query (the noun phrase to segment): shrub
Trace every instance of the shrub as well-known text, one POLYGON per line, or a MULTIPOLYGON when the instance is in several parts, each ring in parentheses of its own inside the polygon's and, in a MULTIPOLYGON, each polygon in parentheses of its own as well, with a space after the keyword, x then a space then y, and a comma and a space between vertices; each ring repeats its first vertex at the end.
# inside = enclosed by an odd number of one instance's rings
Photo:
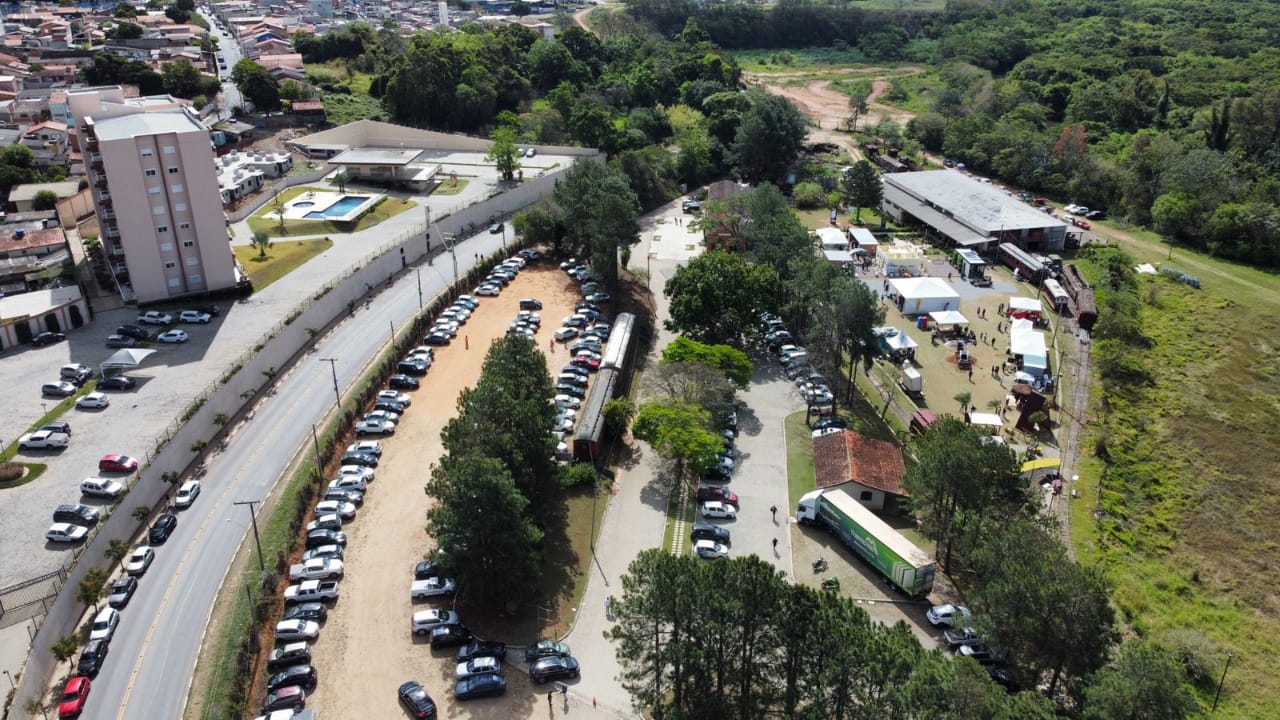
POLYGON ((821 207, 825 205, 827 198, 826 194, 819 184, 811 182, 803 182, 796 185, 793 191, 793 196, 796 207, 803 209, 811 209, 821 207))
POLYGON ((593 465, 589 463, 578 463, 569 466, 562 475, 562 485, 567 488, 583 486, 588 486, 600 477, 593 465))

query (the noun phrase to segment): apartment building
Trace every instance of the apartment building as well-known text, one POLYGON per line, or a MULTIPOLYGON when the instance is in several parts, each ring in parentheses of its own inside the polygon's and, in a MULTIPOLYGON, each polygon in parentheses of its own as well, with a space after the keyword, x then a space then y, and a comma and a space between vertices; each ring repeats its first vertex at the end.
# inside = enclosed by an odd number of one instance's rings
POLYGON ((150 303, 187 295, 235 287, 240 277, 229 244, 210 135, 192 112, 167 96, 126 99, 117 88, 78 92, 70 90, 68 98, 81 138, 105 252, 127 302, 150 303))

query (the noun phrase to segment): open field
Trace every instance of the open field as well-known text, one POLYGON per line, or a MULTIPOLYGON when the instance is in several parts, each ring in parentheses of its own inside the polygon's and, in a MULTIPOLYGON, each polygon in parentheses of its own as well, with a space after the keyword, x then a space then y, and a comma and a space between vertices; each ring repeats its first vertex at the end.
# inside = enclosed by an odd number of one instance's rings
POLYGON ((317 255, 321 254, 334 245, 329 238, 314 238, 307 240, 274 242, 264 258, 260 256, 260 250, 250 245, 233 246, 233 251, 241 264, 245 269, 256 291, 260 291, 317 255))

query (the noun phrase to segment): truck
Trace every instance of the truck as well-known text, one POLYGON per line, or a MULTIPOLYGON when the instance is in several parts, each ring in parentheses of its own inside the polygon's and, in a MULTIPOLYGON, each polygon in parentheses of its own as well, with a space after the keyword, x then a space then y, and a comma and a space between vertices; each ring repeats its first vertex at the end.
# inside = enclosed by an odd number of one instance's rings
POLYGON ((339 595, 338 581, 328 581, 310 580, 288 586, 284 593, 284 602, 288 605, 306 602, 321 602, 337 600, 339 595))
POLYGON ((820 526, 837 536, 843 543, 881 574, 893 585, 910 597, 921 597, 931 591, 936 571, 936 564, 932 557, 878 517, 854 498, 839 488, 818 490, 803 495, 798 502, 796 519, 800 524, 820 526))

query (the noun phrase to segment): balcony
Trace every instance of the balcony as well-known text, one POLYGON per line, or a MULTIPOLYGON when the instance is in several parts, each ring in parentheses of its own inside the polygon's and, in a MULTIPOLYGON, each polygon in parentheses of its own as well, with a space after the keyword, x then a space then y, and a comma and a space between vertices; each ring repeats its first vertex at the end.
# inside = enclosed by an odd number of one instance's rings
POLYGON ((119 230, 113 227, 109 227, 104 233, 105 236, 110 239, 116 239, 120 238, 119 230))
POLYGON ((109 252, 111 256, 122 257, 125 255, 125 251, 121 245, 117 243, 111 243, 109 246, 109 252))
POLYGON ((90 167, 95 170, 101 171, 103 167, 102 156, 100 153, 91 153, 89 157, 90 167))
POLYGON ((94 187, 100 190, 106 190, 109 186, 108 182, 105 176, 102 176, 94 183, 94 187))
POLYGON ((102 214, 102 218, 109 221, 113 221, 117 218, 113 210, 104 210, 102 214))

